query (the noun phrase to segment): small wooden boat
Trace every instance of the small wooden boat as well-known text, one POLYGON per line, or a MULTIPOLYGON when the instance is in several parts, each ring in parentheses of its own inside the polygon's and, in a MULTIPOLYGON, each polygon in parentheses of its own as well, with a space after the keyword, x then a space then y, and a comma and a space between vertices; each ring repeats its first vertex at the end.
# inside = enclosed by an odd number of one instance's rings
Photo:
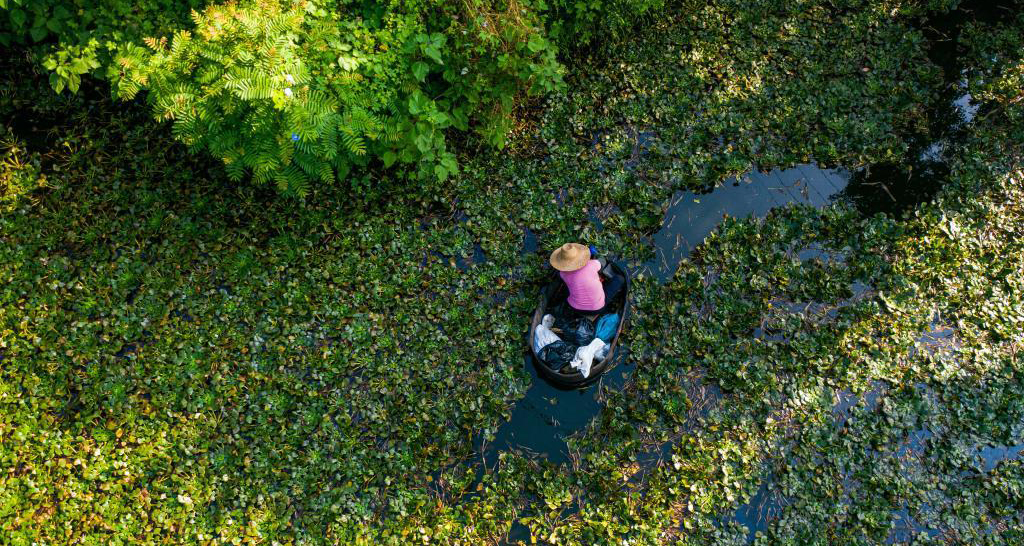
POLYGON ((564 388, 578 388, 583 387, 597 380, 605 372, 611 368, 615 358, 619 340, 630 313, 629 295, 631 279, 626 269, 616 262, 610 262, 609 266, 625 278, 623 288, 613 301, 620 318, 615 335, 611 342, 606 358, 592 364, 588 377, 584 377, 578 370, 570 369, 566 372, 553 370, 546 365, 534 349, 535 330, 549 310, 564 306, 569 293, 567 287, 556 272, 552 281, 542 290, 537 307, 533 315, 527 342, 536 367, 541 375, 557 386, 564 388))

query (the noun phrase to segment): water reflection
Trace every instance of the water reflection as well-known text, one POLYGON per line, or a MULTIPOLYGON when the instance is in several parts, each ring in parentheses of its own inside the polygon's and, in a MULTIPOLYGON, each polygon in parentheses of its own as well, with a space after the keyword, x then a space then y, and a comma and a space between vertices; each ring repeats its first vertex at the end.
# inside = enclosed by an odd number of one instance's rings
POLYGON ((801 164, 791 168, 760 172, 754 171, 730 180, 710 193, 677 192, 670 201, 662 227, 653 237, 656 257, 641 268, 663 284, 671 277, 681 259, 685 257, 715 229, 725 216, 740 217, 751 216, 762 217, 775 207, 796 203, 822 207, 846 187, 851 175, 846 169, 823 169, 814 164, 801 164))

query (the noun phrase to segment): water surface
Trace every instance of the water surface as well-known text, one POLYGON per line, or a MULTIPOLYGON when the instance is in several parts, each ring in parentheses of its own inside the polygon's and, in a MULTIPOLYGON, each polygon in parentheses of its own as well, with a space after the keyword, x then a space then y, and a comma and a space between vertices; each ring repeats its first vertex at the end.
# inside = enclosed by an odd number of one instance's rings
MULTIPOLYGON (((670 278, 680 262, 716 228, 725 216, 740 217, 762 217, 775 207, 796 203, 819 207, 828 204, 846 187, 851 175, 846 169, 824 169, 812 164, 802 164, 788 169, 778 169, 767 172, 753 172, 726 180, 724 184, 708 193, 678 192, 668 201, 662 227, 651 239, 657 253, 655 258, 647 263, 634 265, 632 274, 644 273, 663 283, 670 278)), ((531 377, 531 385, 526 394, 516 405, 509 421, 500 427, 493 441, 484 446, 485 461, 504 450, 519 449, 542 455, 552 462, 563 463, 572 460, 564 438, 584 429, 599 412, 602 406, 600 395, 602 388, 620 389, 625 383, 631 370, 626 346, 621 346, 616 356, 618 364, 592 385, 580 390, 563 390, 549 383, 537 373, 530 355, 525 356, 523 365, 531 377)), ((530 244, 532 234, 527 231, 526 238, 530 244)))

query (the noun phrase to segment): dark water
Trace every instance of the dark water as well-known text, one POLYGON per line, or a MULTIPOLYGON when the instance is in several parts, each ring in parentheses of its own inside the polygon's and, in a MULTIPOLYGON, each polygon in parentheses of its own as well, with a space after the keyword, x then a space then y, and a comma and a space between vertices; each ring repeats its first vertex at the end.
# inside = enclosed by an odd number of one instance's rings
POLYGON ((851 179, 846 196, 865 214, 880 212, 898 215, 910 210, 916 204, 930 200, 942 187, 950 174, 948 166, 949 152, 970 133, 970 124, 978 114, 984 114, 983 106, 973 101, 967 89, 967 78, 973 68, 963 63, 970 57, 964 57, 965 47, 961 42, 962 34, 969 24, 993 25, 1011 20, 1024 6, 1020 0, 962 0, 949 13, 935 12, 921 18, 914 23, 926 39, 926 53, 931 63, 941 70, 943 83, 937 94, 924 111, 919 124, 924 128, 902 135, 910 147, 899 161, 875 164, 859 170, 851 179))
POLYGON ((775 488, 775 480, 770 476, 763 479, 759 488, 748 502, 737 509, 732 520, 747 527, 748 531, 748 542, 753 541, 758 531, 763 532, 767 527, 767 523, 779 517, 786 504, 785 498, 775 488))
POLYGON ((1018 460, 1024 457, 1024 443, 1006 446, 987 446, 979 448, 979 456, 983 462, 983 471, 988 472, 993 471, 999 463, 1005 461, 1018 460))
MULTIPOLYGON (((662 227, 652 238, 656 251, 656 259, 634 268, 633 275, 643 272, 663 282, 670 278, 681 259, 685 257, 714 230, 726 215, 736 217, 763 216, 772 208, 793 203, 822 206, 828 203, 844 189, 850 176, 848 171, 841 169, 824 169, 812 164, 802 164, 792 168, 763 172, 754 172, 728 180, 710 193, 677 192, 669 201, 662 227)), ((539 376, 529 355, 524 358, 523 366, 531 376, 531 385, 525 396, 516 404, 510 419, 498 430, 493 441, 484 445, 485 460, 489 460, 502 450, 518 449, 542 455, 551 462, 564 463, 572 460, 564 438, 584 429, 602 408, 600 397, 603 388, 618 389, 625 384, 631 371, 625 346, 616 355, 618 364, 594 384, 583 389, 566 391, 554 386, 539 376)), ((532 233, 526 232, 525 237, 527 245, 536 245, 532 233)))
POLYGON ((750 172, 740 177, 727 180, 724 185, 707 194, 698 194, 691 192, 679 192, 671 199, 661 230, 653 236, 657 256, 640 269, 664 283, 674 272, 680 260, 685 257, 719 225, 725 216, 738 217, 754 216, 763 217, 772 208, 794 203, 806 204, 817 207, 824 206, 845 188, 852 174, 844 169, 824 169, 812 164, 802 164, 791 168, 766 172, 750 172))
MULTIPOLYGON (((661 229, 651 237, 656 257, 632 268, 633 275, 643 273, 663 283, 670 279, 681 260, 689 255, 727 217, 763 217, 773 208, 793 204, 822 207, 839 198, 851 203, 867 214, 878 212, 895 213, 909 207, 934 193, 933 186, 919 184, 906 191, 892 192, 906 180, 904 171, 880 165, 855 170, 824 168, 814 164, 800 164, 791 168, 749 173, 729 180, 709 193, 678 192, 668 201, 661 229)), ((517 449, 539 455, 554 463, 569 463, 573 460, 565 439, 585 429, 602 408, 601 393, 604 388, 617 390, 626 383, 632 370, 626 352, 627 337, 615 367, 594 384, 579 390, 563 390, 550 384, 538 374, 529 356, 524 357, 523 365, 531 377, 531 385, 525 396, 516 405, 509 421, 500 428, 492 441, 484 445, 484 461, 491 461, 503 450, 517 449)), ((725 519, 744 525, 749 530, 748 541, 759 531, 764 531, 785 507, 785 498, 776 491, 775 481, 766 476, 754 497, 725 519)), ((940 184, 945 176, 945 142, 938 141, 921 149, 933 151, 931 156, 920 152, 920 161, 934 166, 929 183, 940 184)), ((959 124, 976 111, 967 95, 960 95, 954 104, 959 124)), ((1023 445, 983 452, 986 461, 1020 456, 1023 445)), ((524 244, 535 252, 537 243, 535 234, 525 231, 524 244)), ((811 248, 800 255, 801 259, 821 258, 824 252, 811 248)), ((838 402, 840 413, 858 399, 852 396, 838 402)), ((854 286, 855 298, 869 291, 869 286, 854 286)), ((877 402, 878 392, 868 393, 870 402, 877 402)))
MULTIPOLYGON (((709 193, 678 192, 669 200, 661 229, 651 237, 656 256, 644 264, 632 264, 632 273, 649 275, 662 284, 671 278, 679 263, 717 227, 724 217, 764 217, 772 208, 796 203, 819 207, 839 198, 853 205, 865 216, 881 212, 896 216, 935 196, 949 176, 948 158, 980 110, 966 90, 965 68, 958 63, 957 36, 967 20, 989 21, 1006 15, 1009 3, 965 1, 953 13, 921 23, 930 44, 929 58, 943 70, 946 87, 929 107, 925 131, 908 137, 910 147, 900 161, 862 166, 855 169, 826 169, 810 163, 766 172, 752 172, 727 181, 709 193)), ((485 462, 502 450, 519 449, 540 455, 555 464, 573 461, 564 439, 585 429, 602 408, 601 393, 604 388, 619 389, 628 381, 632 370, 624 350, 617 365, 595 384, 580 390, 564 391, 546 382, 537 373, 528 355, 522 364, 531 377, 531 385, 524 398, 517 403, 510 420, 499 429, 493 441, 483 447, 485 462)), ((765 476, 753 498, 721 521, 743 524, 749 531, 747 541, 752 541, 758 531, 764 531, 785 508, 786 501, 772 476, 765 476)), ((1005 446, 979 447, 978 456, 985 471, 993 469, 1000 461, 1024 458, 1024 444, 1005 446)), ((835 408, 838 427, 854 404, 876 405, 885 388, 880 386, 862 397, 842 392, 835 408)), ((923 335, 921 341, 926 348, 949 342, 946 330, 936 329, 923 335)), ((906 451, 922 450, 931 432, 924 430, 908 438, 906 451)), ((526 250, 533 253, 538 246, 536 236, 527 230, 523 233, 526 250)), ((870 291, 870 286, 854 286, 855 298, 870 291)), ((816 251, 810 248, 800 259, 812 258, 816 251)), ((904 528, 918 527, 908 520, 904 528)), ((521 528, 517 538, 525 538, 521 528)))
POLYGON ((510 419, 498 431, 493 442, 485 448, 485 461, 504 450, 517 449, 541 455, 553 463, 569 462, 571 458, 565 441, 566 437, 584 429, 601 409, 600 393, 605 387, 616 390, 623 386, 630 370, 627 351, 620 347, 615 357, 617 364, 594 384, 582 389, 565 390, 553 385, 540 376, 533 364, 530 356, 526 356, 523 364, 531 376, 531 385, 524 398, 517 402, 510 419))

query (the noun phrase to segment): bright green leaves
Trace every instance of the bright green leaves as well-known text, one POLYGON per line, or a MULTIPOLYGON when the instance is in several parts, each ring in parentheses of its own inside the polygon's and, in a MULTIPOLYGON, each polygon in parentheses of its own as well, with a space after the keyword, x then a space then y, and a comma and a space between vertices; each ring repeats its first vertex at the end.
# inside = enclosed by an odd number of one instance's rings
MULTIPOLYGON (((174 119, 174 136, 196 148, 204 149, 224 159, 233 178, 248 171, 258 183, 272 182, 284 193, 300 197, 307 195, 313 182, 330 183, 345 175, 352 164, 363 165, 373 143, 380 135, 384 123, 377 115, 357 104, 343 104, 338 97, 312 82, 305 54, 295 38, 308 23, 305 10, 255 10, 233 5, 211 8, 194 16, 195 32, 178 32, 168 46, 165 40, 146 40, 150 50, 126 46, 117 62, 125 69, 116 82, 121 96, 130 97, 145 87, 160 117, 174 119)), ((340 68, 355 70, 365 57, 349 44, 339 43, 338 47, 349 64, 340 68)))
POLYGON ((417 90, 409 96, 408 107, 409 113, 415 116, 420 115, 435 109, 431 100, 427 98, 425 94, 421 91, 417 90))
MULTIPOLYGON (((450 125, 450 116, 443 111, 439 103, 430 99, 419 89, 411 94, 408 103, 409 114, 417 120, 411 127, 407 135, 415 148, 415 154, 419 161, 434 165, 430 171, 436 179, 442 181, 457 170, 455 156, 447 152, 443 130, 450 125)), ((398 156, 397 152, 389 150, 383 158, 386 167, 392 165, 398 156)), ((405 151, 405 161, 412 161, 412 155, 405 151)))
POLYGON ((419 132, 414 138, 414 142, 417 148, 421 153, 425 154, 431 151, 434 147, 434 143, 431 132, 419 132))
POLYGON ((436 32, 428 34, 422 33, 416 35, 415 41, 423 55, 432 60, 439 65, 443 65, 442 52, 445 46, 447 39, 445 35, 436 32))
POLYGON ((543 36, 538 14, 527 8, 487 19, 502 28, 489 29, 481 22, 484 40, 444 21, 457 20, 458 5, 389 8, 401 31, 380 29, 360 19, 334 21, 327 11, 305 9, 284 2, 243 3, 209 7, 193 16, 194 29, 177 31, 172 39, 146 39, 149 51, 131 43, 121 48, 113 78, 121 96, 128 98, 145 89, 159 117, 174 120, 174 135, 182 141, 224 159, 233 177, 247 171, 258 184, 274 181, 282 188, 300 187, 298 177, 322 182, 342 178, 342 171, 379 165, 390 169, 400 162, 414 167, 414 178, 424 184, 445 179, 458 171, 454 156, 447 148, 447 134, 451 129, 467 131, 475 125, 486 143, 500 147, 512 125, 512 114, 518 94, 548 92, 561 84, 561 69, 554 57, 554 48, 543 36), (362 112, 358 121, 348 118, 349 112, 362 112))
POLYGON ((522 3, 511 11, 489 0, 462 5, 432 1, 422 5, 384 5, 338 20, 333 1, 318 4, 247 0, 227 5, 195 6, 199 0, 172 0, 157 6, 114 3, 74 13, 60 1, 5 1, 12 32, 0 32, 0 43, 43 40, 57 34, 60 46, 40 46, 53 89, 77 91, 85 75, 105 73, 121 97, 130 98, 145 90, 157 116, 173 120, 173 135, 193 148, 223 159, 233 177, 251 176, 257 183, 295 181, 299 175, 320 182, 346 178, 340 173, 380 165, 390 168, 399 162, 412 166, 420 183, 446 178, 456 171, 454 159, 445 146, 450 131, 478 131, 484 143, 500 147, 512 125, 513 109, 522 93, 547 93, 561 86, 561 71, 539 13, 544 4, 522 3), (372 122, 336 127, 336 117, 350 110, 364 111, 372 122), (322 97, 332 100, 333 113, 324 112, 322 97))
POLYGON ((453 154, 448 153, 442 155, 439 164, 435 166, 435 174, 439 180, 444 180, 449 176, 457 173, 458 171, 457 163, 453 154))
POLYGON ((428 64, 422 61, 415 61, 412 66, 412 72, 416 79, 420 82, 424 82, 429 71, 429 67, 428 64))
POLYGON ((336 48, 341 52, 337 59, 337 66, 343 70, 351 72, 357 70, 359 66, 368 61, 367 56, 358 50, 354 50, 350 44, 346 43, 339 43, 336 48))
POLYGON ((66 88, 73 92, 77 92, 81 83, 81 77, 101 67, 97 57, 97 51, 99 44, 93 40, 85 46, 73 46, 55 51, 46 58, 43 63, 44 67, 51 71, 49 80, 52 88, 59 93, 66 88))
POLYGON ((533 53, 538 53, 542 51, 548 47, 548 42, 539 34, 535 33, 530 35, 527 44, 529 51, 533 53))

